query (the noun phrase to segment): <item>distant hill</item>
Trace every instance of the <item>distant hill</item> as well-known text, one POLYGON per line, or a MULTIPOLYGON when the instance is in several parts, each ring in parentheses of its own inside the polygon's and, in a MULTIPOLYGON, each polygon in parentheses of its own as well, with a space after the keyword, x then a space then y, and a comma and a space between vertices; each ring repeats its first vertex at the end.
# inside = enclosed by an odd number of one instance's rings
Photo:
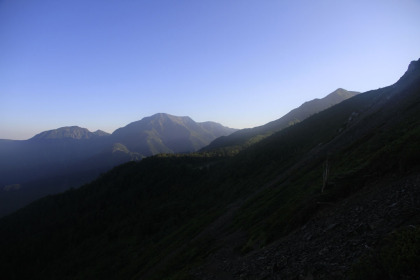
POLYGON ((63 191, 71 187, 75 187, 94 179, 101 173, 115 166, 131 160, 139 160, 145 157, 161 153, 193 152, 207 145, 215 138, 232 133, 235 129, 225 127, 220 124, 212 122, 197 123, 188 117, 181 117, 160 113, 132 123, 110 134, 99 130, 92 132, 87 129, 76 126, 64 127, 42 132, 27 140, 20 141, 8 140, 0 140, 0 216, 15 210, 33 200, 42 196, 63 191), (19 186, 19 188, 12 188, 8 186, 19 186))
POLYGON ((64 139, 75 139, 79 140, 84 139, 84 140, 89 139, 96 137, 103 136, 109 136, 110 134, 99 130, 95 132, 91 132, 87 129, 76 126, 69 127, 64 127, 56 129, 43 132, 36 135, 29 140, 50 140, 55 139, 53 140, 64 139))
POLYGON ((340 88, 321 99, 316 99, 304 103, 300 106, 292 110, 281 118, 258 127, 240 130, 227 136, 223 136, 216 139, 201 151, 218 151, 224 153, 235 153, 267 137, 280 130, 300 122, 309 117, 328 108, 360 93, 358 92, 345 90, 345 89, 340 88))
MULTIPOLYGON (((0 220, 0 271, 5 279, 211 279, 415 279, 419 276, 420 241, 420 60, 411 63, 406 74, 393 85, 359 94, 275 133, 229 157, 206 153, 160 155, 121 165, 102 175, 96 180, 77 189, 41 199, 0 220)), ((130 153, 123 144, 114 146, 112 150, 130 153)), ((19 188, 12 184, 9 189, 19 188)))
POLYGON ((14 183, 21 183, 54 174, 61 171, 65 171, 71 165, 95 155, 111 144, 108 134, 97 135, 84 128, 75 126, 71 127, 65 127, 53 130, 43 132, 27 140, 13 141, 15 140, 0 140, 0 185, 14 183))

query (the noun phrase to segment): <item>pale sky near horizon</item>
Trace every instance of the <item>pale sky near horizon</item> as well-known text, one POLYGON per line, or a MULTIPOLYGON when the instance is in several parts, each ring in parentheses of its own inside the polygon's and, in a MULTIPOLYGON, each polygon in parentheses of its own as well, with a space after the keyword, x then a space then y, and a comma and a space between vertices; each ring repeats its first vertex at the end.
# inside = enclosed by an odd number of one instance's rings
POLYGON ((42 0, 38 1, 0 0, 0 139, 28 139, 39 132, 64 126, 78 125, 93 131, 99 129, 110 132, 129 123, 160 112, 181 116, 189 116, 196 121, 215 121, 234 128, 254 127, 279 118, 305 101, 323 97, 339 87, 361 92, 390 85, 403 75, 411 61, 420 58, 420 0, 313 1, 217 0, 164 1, 160 0, 89 0, 42 0))

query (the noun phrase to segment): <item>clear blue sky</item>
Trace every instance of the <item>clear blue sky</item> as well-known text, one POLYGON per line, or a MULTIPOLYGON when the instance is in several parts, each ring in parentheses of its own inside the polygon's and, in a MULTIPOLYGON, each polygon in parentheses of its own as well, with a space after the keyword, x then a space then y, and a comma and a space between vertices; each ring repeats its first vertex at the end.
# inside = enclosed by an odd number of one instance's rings
POLYGON ((93 130, 100 129, 110 132, 133 121, 160 112, 183 116, 187 115, 198 121, 212 120, 234 128, 254 127, 276 119, 306 101, 324 96, 340 87, 350 90, 365 91, 391 85, 407 70, 409 62, 420 58, 420 0, 347 1, 189 0, 139 0, 135 1, 99 0, 41 0, 37 1, 15 0, 0 0, 0 139, 26 139, 39 132, 64 126, 77 125, 93 130))

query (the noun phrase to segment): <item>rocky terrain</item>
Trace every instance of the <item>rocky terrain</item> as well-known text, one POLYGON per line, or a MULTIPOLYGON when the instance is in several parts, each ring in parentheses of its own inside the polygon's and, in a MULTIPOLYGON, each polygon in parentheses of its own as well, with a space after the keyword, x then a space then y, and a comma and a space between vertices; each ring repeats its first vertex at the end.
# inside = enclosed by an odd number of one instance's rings
MULTIPOLYGON (((267 247, 255 251, 243 256, 236 249, 234 240, 238 241, 239 234, 226 234, 221 248, 210 255, 207 262, 198 269, 192 272, 196 278, 205 280, 216 279, 309 279, 343 279, 351 274, 352 265, 357 263, 362 256, 374 254, 376 249, 381 246, 381 240, 392 234, 396 229, 416 230, 420 221, 420 174, 412 174, 402 179, 390 178, 380 181, 373 182, 359 193, 344 200, 333 204, 319 202, 319 207, 324 208, 318 214, 305 225, 267 247)), ((228 223, 219 224, 219 228, 214 230, 227 233, 228 223)))

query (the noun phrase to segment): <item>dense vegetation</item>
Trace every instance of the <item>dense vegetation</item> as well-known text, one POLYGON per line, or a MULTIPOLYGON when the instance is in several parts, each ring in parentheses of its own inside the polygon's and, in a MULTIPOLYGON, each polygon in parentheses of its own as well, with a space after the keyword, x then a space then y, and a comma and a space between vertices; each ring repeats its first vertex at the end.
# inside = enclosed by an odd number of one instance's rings
MULTIPOLYGON (((238 256, 246 256, 291 234, 333 204, 343 201, 378 182, 385 182, 418 174, 420 169, 420 66, 392 86, 358 95, 258 142, 232 157, 224 157, 218 151, 183 155, 164 154, 119 166, 83 187, 39 200, 0 221, 0 270, 4 279, 193 279, 193 271, 207 262, 209 257, 224 246, 232 246, 238 256), (238 233, 238 244, 232 245, 223 242, 225 236, 238 233), (223 224, 220 231, 215 225, 218 221, 223 224), (322 180, 327 167, 329 176, 322 180)), ((362 276, 369 279, 368 268, 377 267, 371 272, 372 278, 380 279, 383 274, 382 267, 388 267, 387 277, 414 276, 419 272, 416 266, 419 256, 419 213, 414 213, 410 220, 413 230, 395 228, 395 234, 390 234, 374 249, 374 253, 363 256, 347 273, 356 279, 362 276)), ((240 275, 231 275, 232 280, 240 275)))

